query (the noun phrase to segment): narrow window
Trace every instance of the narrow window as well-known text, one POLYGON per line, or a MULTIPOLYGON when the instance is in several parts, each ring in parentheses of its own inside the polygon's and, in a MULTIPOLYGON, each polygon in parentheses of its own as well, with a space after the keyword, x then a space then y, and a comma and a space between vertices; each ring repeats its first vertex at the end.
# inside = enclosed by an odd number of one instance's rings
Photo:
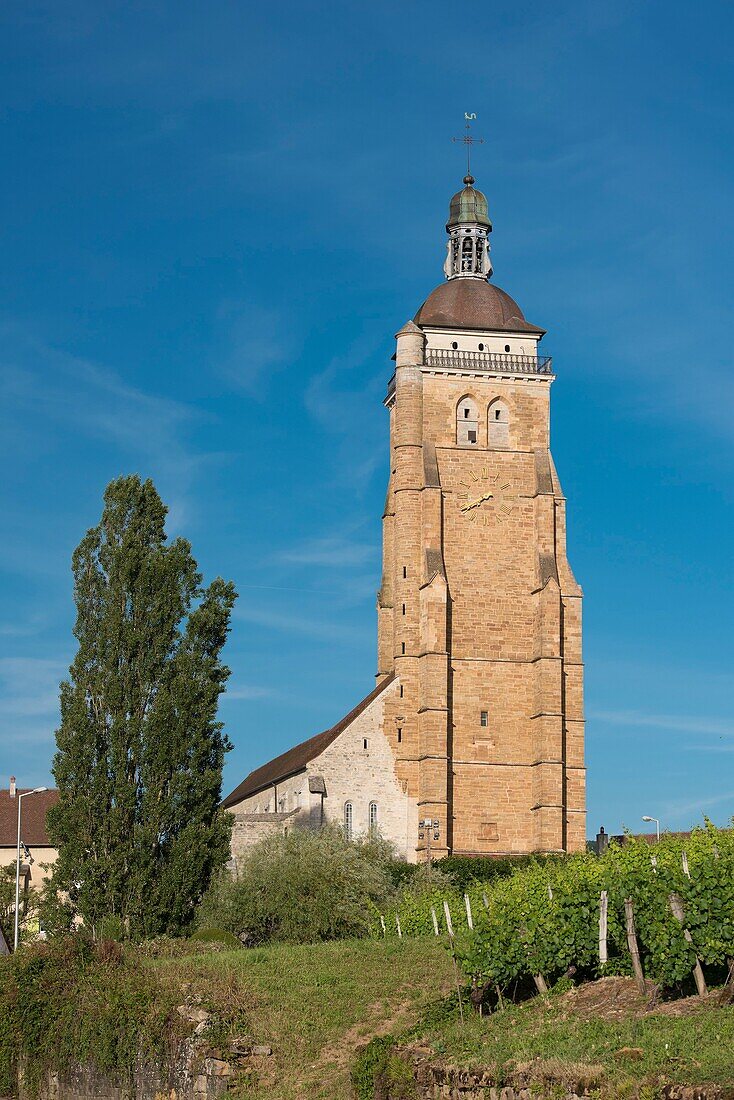
POLYGON ((508 447, 510 442, 509 437, 509 411, 505 402, 498 398, 489 406, 488 417, 488 447, 508 447))
POLYGON ((488 727, 488 713, 486 710, 482 710, 480 716, 480 723, 481 727, 488 727))
POLYGON ((471 396, 465 396, 458 403, 456 411, 456 440, 458 445, 476 445, 478 428, 478 413, 476 401, 471 396))
POLYGON ((402 654, 404 655, 406 651, 406 646, 405 642, 402 642, 402 654))
POLYGON ((405 615, 406 613, 406 606, 404 603, 402 606, 402 614, 405 615))
POLYGON ((398 726, 397 733, 397 739, 398 743, 402 743, 402 728, 398 726))
POLYGON ((363 748, 366 752, 368 749, 368 739, 364 737, 363 742, 363 748))
POLYGON ((402 684, 400 685, 399 694, 400 698, 403 698, 404 692, 404 688, 402 684))
POLYGON ((351 839, 353 834, 353 807, 351 801, 347 801, 344 805, 344 829, 347 839, 351 839))
POLYGON ((407 567, 405 566, 403 566, 403 577, 404 579, 407 578, 407 567))
POLYGON ((371 802, 369 805, 369 814, 368 818, 369 824, 369 831, 371 835, 374 835, 377 829, 378 819, 378 807, 376 802, 371 802))

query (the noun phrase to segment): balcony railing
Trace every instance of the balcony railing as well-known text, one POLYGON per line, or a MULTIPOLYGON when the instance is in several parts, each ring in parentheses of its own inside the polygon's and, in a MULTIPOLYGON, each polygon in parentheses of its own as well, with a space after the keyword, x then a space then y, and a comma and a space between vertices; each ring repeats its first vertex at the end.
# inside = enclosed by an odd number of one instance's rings
POLYGON ((505 353, 469 351, 449 349, 426 349, 425 356, 426 365, 430 367, 443 367, 474 370, 483 370, 505 374, 532 374, 549 375, 553 374, 552 357, 516 355, 505 353))

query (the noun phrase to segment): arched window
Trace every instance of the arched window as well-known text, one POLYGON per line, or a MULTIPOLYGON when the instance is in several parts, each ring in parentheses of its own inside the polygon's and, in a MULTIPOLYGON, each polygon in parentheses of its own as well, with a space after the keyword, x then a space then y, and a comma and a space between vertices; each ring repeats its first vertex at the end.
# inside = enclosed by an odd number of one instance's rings
POLYGON ((346 837, 351 840, 353 835, 353 806, 351 800, 344 803, 344 829, 346 837))
POLYGON ((497 399, 490 404, 488 412, 488 447, 507 447, 509 443, 509 409, 502 399, 497 399))
POLYGON ((477 445, 478 419, 477 405, 473 398, 466 396, 459 401, 457 408, 457 445, 472 446, 477 445))
POLYGON ((462 254, 461 267, 462 271, 467 271, 471 272, 473 268, 473 259, 472 254, 473 248, 473 244, 471 236, 465 236, 462 242, 462 254))
POLYGON ((378 824, 378 806, 376 802, 371 802, 369 805, 369 815, 368 813, 369 831, 370 835, 375 835, 378 824))

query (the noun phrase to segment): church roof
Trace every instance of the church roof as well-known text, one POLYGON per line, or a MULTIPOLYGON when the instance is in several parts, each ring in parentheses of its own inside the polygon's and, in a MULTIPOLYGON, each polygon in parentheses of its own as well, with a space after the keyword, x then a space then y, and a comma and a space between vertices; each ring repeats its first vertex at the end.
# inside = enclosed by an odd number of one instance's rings
POLYGON ((222 802, 224 809, 235 805, 244 799, 304 769, 308 763, 321 754, 395 679, 394 671, 385 678, 351 711, 332 727, 291 748, 284 753, 251 772, 222 802))
POLYGON ((453 278, 438 286, 428 297, 419 309, 414 318, 415 323, 422 327, 439 327, 485 331, 495 331, 543 335, 545 331, 527 322, 518 304, 503 290, 488 281, 476 278, 453 278))

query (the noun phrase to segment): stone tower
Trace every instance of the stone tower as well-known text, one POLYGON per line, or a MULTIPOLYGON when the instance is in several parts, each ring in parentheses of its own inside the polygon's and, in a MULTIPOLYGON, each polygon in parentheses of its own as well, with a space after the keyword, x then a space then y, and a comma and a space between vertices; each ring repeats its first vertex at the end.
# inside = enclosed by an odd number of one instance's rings
POLYGON ((420 859, 430 839, 433 855, 580 850, 585 845, 584 740, 581 638, 581 594, 565 555, 565 501, 548 445, 552 362, 538 351, 544 331, 527 322, 515 300, 490 282, 488 202, 468 175, 461 190, 450 202, 445 280, 397 335, 396 368, 385 403, 390 415, 390 476, 383 521, 383 575, 378 601, 378 683, 393 672, 399 687, 385 702, 384 730, 395 754, 397 778, 422 819, 440 823, 416 842, 420 859))

